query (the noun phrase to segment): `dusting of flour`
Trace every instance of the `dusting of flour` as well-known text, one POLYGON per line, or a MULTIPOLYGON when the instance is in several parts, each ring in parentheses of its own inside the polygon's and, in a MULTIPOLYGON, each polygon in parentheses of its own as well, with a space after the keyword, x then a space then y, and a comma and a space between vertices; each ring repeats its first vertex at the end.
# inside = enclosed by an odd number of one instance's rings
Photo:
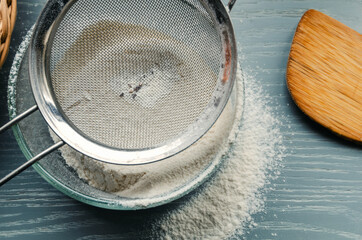
POLYGON ((274 172, 283 157, 285 152, 280 131, 280 121, 272 114, 272 110, 268 105, 268 98, 252 76, 248 76, 244 71, 245 95, 245 105, 243 117, 237 137, 229 154, 229 158, 225 161, 223 166, 209 182, 198 193, 193 195, 188 202, 167 213, 165 217, 155 224, 153 233, 160 239, 226 239, 242 233, 246 225, 258 225, 252 222, 252 215, 262 210, 263 204, 262 190, 268 182, 269 175, 274 172))

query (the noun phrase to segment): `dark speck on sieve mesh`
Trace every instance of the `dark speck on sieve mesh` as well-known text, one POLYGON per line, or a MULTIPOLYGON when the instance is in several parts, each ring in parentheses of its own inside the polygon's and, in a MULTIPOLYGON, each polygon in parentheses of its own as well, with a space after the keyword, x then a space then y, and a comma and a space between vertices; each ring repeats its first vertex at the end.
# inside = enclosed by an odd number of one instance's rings
POLYGON ((141 89, 142 85, 137 86, 134 90, 136 92, 137 92, 141 89))

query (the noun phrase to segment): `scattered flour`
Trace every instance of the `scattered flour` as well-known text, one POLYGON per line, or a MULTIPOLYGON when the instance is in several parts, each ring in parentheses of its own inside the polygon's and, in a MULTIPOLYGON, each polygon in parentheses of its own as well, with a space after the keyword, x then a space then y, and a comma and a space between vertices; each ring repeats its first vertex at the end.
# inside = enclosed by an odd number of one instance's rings
POLYGON ((280 131, 280 123, 272 113, 272 109, 268 105, 268 98, 252 76, 247 76, 244 71, 245 95, 245 107, 243 117, 236 141, 234 141, 233 148, 223 166, 216 174, 198 193, 193 195, 188 202, 176 209, 172 210, 161 220, 154 225, 154 234, 160 239, 226 239, 242 233, 246 225, 258 225, 252 221, 252 215, 262 210, 264 201, 262 196, 263 189, 270 179, 270 175, 277 174, 276 168, 284 156, 285 150, 280 131))
POLYGON ((30 42, 34 26, 27 32, 27 33, 23 39, 15 55, 12 66, 10 70, 7 93, 8 95, 8 100, 9 112, 10 118, 14 118, 16 115, 16 110, 14 106, 16 106, 15 102, 16 90, 16 83, 18 75, 18 72, 21 65, 22 60, 30 42))

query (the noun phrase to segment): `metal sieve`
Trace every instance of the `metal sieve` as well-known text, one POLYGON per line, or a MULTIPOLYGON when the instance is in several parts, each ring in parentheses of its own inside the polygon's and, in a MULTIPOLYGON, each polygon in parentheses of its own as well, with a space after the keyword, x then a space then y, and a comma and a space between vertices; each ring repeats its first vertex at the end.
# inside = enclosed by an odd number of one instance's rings
MULTIPOLYGON (((237 63, 236 46, 232 26, 227 11, 219 0, 156 0, 144 1, 122 0, 105 0, 101 2, 94 0, 56 0, 48 1, 35 26, 29 49, 29 75, 34 97, 37 105, 17 117, 0 129, 2 131, 12 124, 38 109, 51 129, 58 135, 61 140, 14 171, 15 175, 45 155, 66 143, 76 150, 97 160, 115 164, 145 164, 161 160, 176 154, 190 146, 206 133, 218 118, 227 102, 234 84, 237 63)), ((228 6, 230 11, 236 0, 232 0, 228 6)))

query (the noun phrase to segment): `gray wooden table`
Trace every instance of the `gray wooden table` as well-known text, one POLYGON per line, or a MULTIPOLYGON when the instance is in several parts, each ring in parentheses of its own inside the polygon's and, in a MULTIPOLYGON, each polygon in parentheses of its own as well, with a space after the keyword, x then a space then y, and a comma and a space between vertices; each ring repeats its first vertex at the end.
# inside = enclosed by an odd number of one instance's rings
MULTIPOLYGON (((251 239, 362 239, 362 152, 361 147, 338 138, 303 115, 294 105, 285 86, 285 68, 294 31, 303 12, 310 8, 319 10, 361 32, 362 28, 362 0, 238 0, 231 14, 237 39, 241 48, 238 53, 243 56, 242 67, 246 69, 254 69, 255 78, 274 99, 278 106, 276 114, 280 115, 284 125, 282 129, 288 153, 283 162, 284 166, 278 179, 272 181, 274 190, 266 195, 265 211, 254 216, 257 227, 250 229, 240 238, 251 239)), ((166 205, 152 209, 132 212, 126 211, 114 211, 97 208, 83 204, 64 195, 51 186, 32 169, 29 169, 0 189, 0 239, 149 239, 153 237, 149 229, 150 224, 169 210, 188 200, 188 196, 166 205)), ((12 40, 10 53, 6 63, 1 70, 0 89, 0 125, 8 120, 6 100, 6 91, 9 72, 16 51, 27 31, 31 28, 46 0, 19 0, 17 21, 12 40)), ((0 136, 0 176, 4 175, 22 163, 25 159, 16 142, 12 132, 8 131, 0 136)))

